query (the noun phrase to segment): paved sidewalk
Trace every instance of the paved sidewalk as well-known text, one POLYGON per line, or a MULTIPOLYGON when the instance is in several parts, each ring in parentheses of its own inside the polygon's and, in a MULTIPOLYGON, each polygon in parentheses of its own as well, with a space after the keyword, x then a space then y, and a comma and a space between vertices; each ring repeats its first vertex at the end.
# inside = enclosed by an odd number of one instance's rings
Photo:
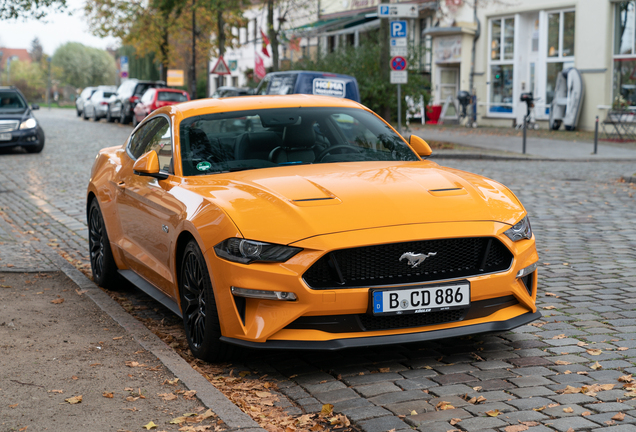
POLYGON ((474 152, 464 150, 460 152, 452 150, 435 150, 434 154, 442 155, 465 154, 483 155, 484 153, 499 152, 499 156, 508 156, 547 159, 554 160, 631 160, 636 161, 636 144, 631 145, 611 145, 606 142, 599 141, 597 155, 593 154, 594 142, 570 141, 539 138, 527 138, 526 145, 526 154, 522 154, 522 138, 515 136, 505 136, 482 133, 476 133, 474 129, 444 128, 423 126, 419 128, 413 128, 412 133, 427 140, 431 140, 455 143, 474 148, 474 152))

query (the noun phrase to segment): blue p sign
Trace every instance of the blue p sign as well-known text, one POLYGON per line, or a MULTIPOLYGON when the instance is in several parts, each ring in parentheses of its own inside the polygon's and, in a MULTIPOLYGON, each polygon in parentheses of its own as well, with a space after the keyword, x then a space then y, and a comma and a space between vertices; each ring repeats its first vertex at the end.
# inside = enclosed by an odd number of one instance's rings
POLYGON ((407 36, 407 22, 403 20, 401 21, 395 21, 391 22, 390 30, 391 34, 391 38, 406 38, 407 36))

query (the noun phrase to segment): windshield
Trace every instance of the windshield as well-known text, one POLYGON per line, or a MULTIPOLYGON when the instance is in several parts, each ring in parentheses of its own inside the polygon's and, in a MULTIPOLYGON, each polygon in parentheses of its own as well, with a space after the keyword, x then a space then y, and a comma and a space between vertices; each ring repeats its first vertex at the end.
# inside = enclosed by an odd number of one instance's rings
POLYGON ((18 93, 11 91, 0 91, 0 112, 11 113, 16 113, 24 111, 27 107, 25 103, 18 93))
POLYGON ((158 93, 158 99, 159 101, 182 102, 189 100, 188 99, 187 95, 183 93, 171 92, 167 92, 163 91, 158 93))
POLYGON ((395 132, 375 115, 365 110, 353 108, 309 108, 267 109, 198 116, 182 120, 180 127, 182 163, 185 176, 200 175, 289 165, 363 161, 414 161, 419 160, 415 154, 395 132))

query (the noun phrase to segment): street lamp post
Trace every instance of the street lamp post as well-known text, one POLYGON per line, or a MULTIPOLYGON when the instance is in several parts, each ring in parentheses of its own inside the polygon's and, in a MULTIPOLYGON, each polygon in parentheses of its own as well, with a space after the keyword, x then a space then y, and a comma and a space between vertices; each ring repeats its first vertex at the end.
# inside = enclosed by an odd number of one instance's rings
POLYGON ((49 111, 51 108, 51 100, 50 95, 52 86, 51 73, 51 61, 52 61, 51 57, 47 57, 48 67, 48 81, 46 99, 48 106, 49 111))

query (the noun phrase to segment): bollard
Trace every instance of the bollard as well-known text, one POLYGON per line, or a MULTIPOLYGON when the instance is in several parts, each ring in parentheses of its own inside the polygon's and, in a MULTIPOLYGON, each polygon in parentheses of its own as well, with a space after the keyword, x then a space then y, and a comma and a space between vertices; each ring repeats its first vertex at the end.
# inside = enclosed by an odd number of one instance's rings
POLYGON ((595 125, 594 144, 594 149, 593 154, 597 154, 598 144, 598 132, 599 118, 600 117, 596 116, 595 125))
POLYGON ((526 137, 527 131, 526 133, 527 127, 527 116, 524 116, 523 127, 523 140, 522 153, 525 154, 526 154, 526 137))

